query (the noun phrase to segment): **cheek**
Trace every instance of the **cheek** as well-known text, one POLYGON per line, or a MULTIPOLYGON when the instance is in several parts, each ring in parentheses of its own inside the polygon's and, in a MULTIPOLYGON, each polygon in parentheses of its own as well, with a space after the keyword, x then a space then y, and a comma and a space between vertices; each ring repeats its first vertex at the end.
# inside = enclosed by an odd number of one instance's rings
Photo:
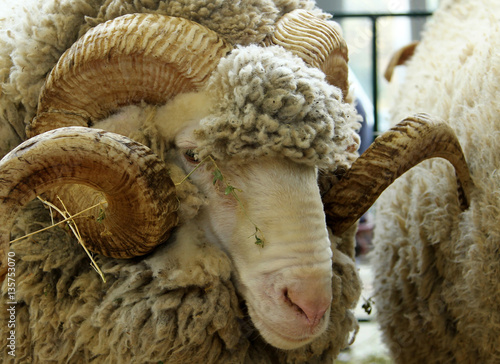
POLYGON ((232 186, 221 181, 219 181, 214 185, 212 186, 213 194, 212 198, 214 199, 214 203, 219 204, 221 208, 224 208, 236 210, 239 206, 239 196, 237 195, 242 192, 232 186))
MULTIPOLYGON (((208 232, 210 232, 211 240, 215 239, 217 243, 224 246, 227 250, 231 250, 234 239, 242 225, 246 225, 249 220, 248 214, 245 208, 242 204, 246 204, 243 200, 244 194, 239 188, 244 189, 243 182, 234 176, 227 173, 223 172, 223 180, 216 181, 214 185, 214 179, 213 168, 209 165, 201 165, 190 177, 191 180, 201 191, 207 198, 208 202, 202 209, 202 216, 199 216, 199 223, 208 232), (235 180, 233 191, 233 183, 230 182, 235 180)), ((190 165, 184 160, 186 175, 196 166, 190 165)), ((252 235, 252 229, 250 228, 247 235, 252 235)))
POLYGON ((233 235, 238 222, 241 218, 241 210, 236 199, 231 195, 225 195, 223 191, 214 191, 210 197, 209 195, 209 205, 210 215, 212 216, 213 226, 217 227, 218 230, 223 230, 225 239, 229 238, 233 235))
POLYGON ((215 186, 211 183, 206 192, 205 192, 208 198, 208 203, 205 212, 212 231, 219 243, 227 249, 230 249, 230 245, 237 230, 237 228, 241 223, 244 216, 236 198, 231 194, 225 195, 225 186, 220 186, 219 182, 215 186))

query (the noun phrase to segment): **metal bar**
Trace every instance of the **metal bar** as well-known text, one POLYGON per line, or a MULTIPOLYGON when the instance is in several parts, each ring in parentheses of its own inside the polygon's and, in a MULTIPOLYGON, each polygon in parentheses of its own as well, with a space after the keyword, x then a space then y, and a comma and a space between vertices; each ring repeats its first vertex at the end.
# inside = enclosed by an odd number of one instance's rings
POLYGON ((376 134, 379 129, 378 114, 378 62, 377 37, 377 18, 371 18, 372 26, 372 48, 371 52, 372 56, 372 85, 373 107, 374 114, 373 117, 373 123, 374 138, 376 134))
POLYGON ((392 17, 423 17, 430 16, 434 13, 430 12, 422 12, 400 13, 389 13, 391 12, 383 13, 342 13, 328 12, 335 18, 355 18, 362 17, 369 18, 392 17))

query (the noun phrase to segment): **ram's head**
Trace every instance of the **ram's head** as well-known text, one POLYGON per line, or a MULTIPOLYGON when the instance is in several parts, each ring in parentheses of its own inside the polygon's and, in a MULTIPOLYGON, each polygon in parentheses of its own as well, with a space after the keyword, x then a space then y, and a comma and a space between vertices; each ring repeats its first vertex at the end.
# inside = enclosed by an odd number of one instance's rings
POLYGON ((4 270, 11 226, 17 210, 40 193, 58 194, 76 212, 104 199, 104 221, 82 220, 79 226, 92 251, 116 258, 127 258, 145 254, 166 241, 179 222, 179 199, 167 164, 181 168, 190 179, 207 201, 193 217, 208 240, 225 250, 234 262, 236 286, 246 302, 253 322, 267 341, 278 348, 291 349, 304 345, 325 331, 332 302, 332 253, 328 227, 336 235, 341 235, 364 213, 386 186, 407 169, 423 159, 457 150, 457 143, 448 143, 448 129, 436 134, 422 116, 411 119, 376 144, 346 172, 357 157, 356 113, 343 99, 347 94, 347 50, 336 25, 299 10, 286 15, 263 44, 234 48, 215 33, 196 23, 180 18, 147 14, 127 15, 97 26, 88 32, 63 55, 48 77, 41 93, 37 115, 28 130, 29 139, 6 156, 0 163, 0 251, 4 270), (156 153, 138 141, 146 140, 156 153))

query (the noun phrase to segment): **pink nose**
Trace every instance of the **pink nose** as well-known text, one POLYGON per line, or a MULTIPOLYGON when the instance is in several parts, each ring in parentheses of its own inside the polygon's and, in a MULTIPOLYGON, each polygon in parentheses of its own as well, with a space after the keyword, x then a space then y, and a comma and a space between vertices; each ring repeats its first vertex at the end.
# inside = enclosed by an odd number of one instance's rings
POLYGON ((284 294, 287 301, 298 309, 298 310, 307 321, 307 326, 313 329, 319 324, 326 311, 329 309, 332 299, 331 288, 317 282, 302 282, 284 290, 284 294))

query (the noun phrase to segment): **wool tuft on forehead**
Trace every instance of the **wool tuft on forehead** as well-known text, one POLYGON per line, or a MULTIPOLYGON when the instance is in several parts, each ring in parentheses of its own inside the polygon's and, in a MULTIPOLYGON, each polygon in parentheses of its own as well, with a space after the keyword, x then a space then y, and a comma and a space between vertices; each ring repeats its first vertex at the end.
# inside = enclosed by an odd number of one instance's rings
POLYGON ((279 46, 275 46, 264 48, 252 45, 235 49, 230 55, 222 59, 207 85, 206 90, 213 100, 213 109, 209 116, 200 121, 201 126, 197 131, 200 158, 210 154, 219 159, 227 159, 235 156, 239 159, 251 159, 263 156, 276 156, 281 155, 294 161, 330 170, 334 170, 340 167, 347 168, 356 159, 359 140, 356 131, 359 126, 359 118, 353 106, 343 101, 340 89, 327 83, 322 72, 305 64, 302 60, 279 46))

